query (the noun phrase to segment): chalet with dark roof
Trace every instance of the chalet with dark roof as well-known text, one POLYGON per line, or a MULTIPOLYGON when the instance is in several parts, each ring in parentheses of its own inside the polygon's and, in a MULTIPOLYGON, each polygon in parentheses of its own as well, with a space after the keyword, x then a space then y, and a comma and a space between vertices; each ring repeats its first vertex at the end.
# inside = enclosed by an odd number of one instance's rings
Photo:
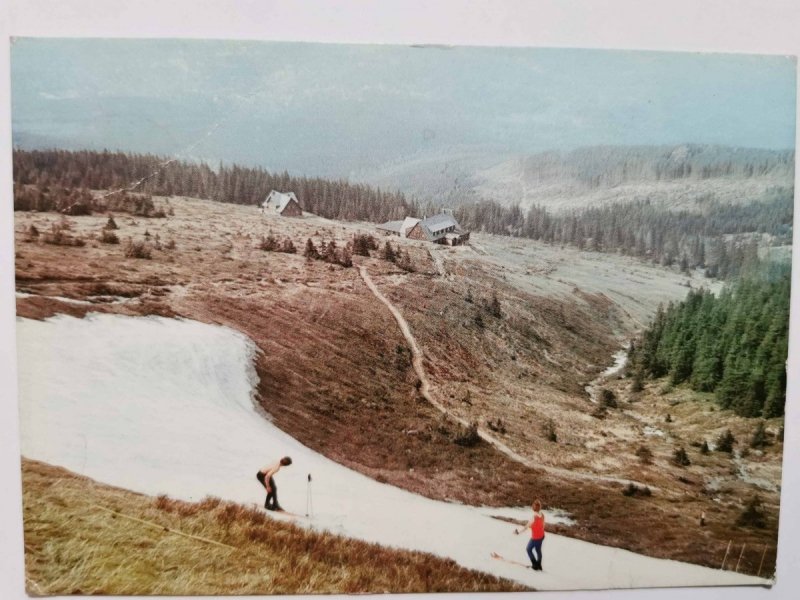
POLYGON ((293 192, 283 193, 272 190, 261 205, 262 214, 278 214, 284 216, 292 216, 297 217, 302 216, 302 209, 293 192))
POLYGON ((454 246, 463 244, 469 241, 469 232, 462 230, 455 218, 450 213, 442 213, 423 219, 417 223, 406 232, 407 238, 454 246))

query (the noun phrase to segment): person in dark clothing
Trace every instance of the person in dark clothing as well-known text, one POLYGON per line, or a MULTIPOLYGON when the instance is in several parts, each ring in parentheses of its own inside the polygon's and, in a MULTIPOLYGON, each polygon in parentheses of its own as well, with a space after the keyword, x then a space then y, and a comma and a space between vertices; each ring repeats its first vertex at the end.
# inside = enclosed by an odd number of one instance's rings
POLYGON ((292 459, 287 456, 281 459, 273 465, 263 468, 257 472, 257 480, 263 485, 267 492, 264 509, 275 511, 283 511, 283 508, 278 504, 277 489, 273 476, 284 466, 288 466, 292 464, 292 459))
POLYGON ((535 500, 532 506, 533 510, 533 517, 525 526, 522 530, 515 529, 513 533, 517 534, 526 529, 530 528, 531 532, 531 538, 527 544, 526 551, 531 562, 533 570, 542 571, 542 544, 545 536, 544 531, 544 516, 541 510, 541 501, 535 500))

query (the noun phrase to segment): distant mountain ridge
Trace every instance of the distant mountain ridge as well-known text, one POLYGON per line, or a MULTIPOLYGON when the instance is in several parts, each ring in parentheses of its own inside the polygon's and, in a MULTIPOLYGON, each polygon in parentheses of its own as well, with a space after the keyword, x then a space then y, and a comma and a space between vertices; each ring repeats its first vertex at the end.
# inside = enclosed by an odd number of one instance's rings
POLYGON ((736 204, 760 200, 774 188, 792 188, 794 179, 794 150, 777 150, 691 144, 669 146, 596 146, 515 156, 488 154, 479 159, 476 154, 458 152, 449 157, 441 154, 425 158, 411 157, 403 165, 399 160, 380 173, 365 176, 366 181, 440 203, 458 205, 482 199, 494 200, 506 205, 518 204, 523 208, 539 205, 558 210, 620 202, 647 200, 673 208, 690 209, 709 199, 736 204))
POLYGON ((513 159, 475 174, 473 190, 476 196, 491 198, 506 204, 518 203, 522 206, 542 205, 555 210, 642 200, 648 200, 672 209, 694 209, 708 200, 737 204, 762 200, 777 188, 792 188, 794 179, 794 151, 683 144, 675 146, 601 146, 581 148, 565 153, 549 152, 513 159))
POLYGON ((528 180, 535 178, 543 180, 575 181, 591 188, 613 186, 631 182, 672 180, 677 179, 707 179, 719 177, 759 177, 763 176, 794 177, 794 151, 685 144, 676 146, 600 146, 579 148, 566 153, 546 152, 522 158, 521 166, 528 180))

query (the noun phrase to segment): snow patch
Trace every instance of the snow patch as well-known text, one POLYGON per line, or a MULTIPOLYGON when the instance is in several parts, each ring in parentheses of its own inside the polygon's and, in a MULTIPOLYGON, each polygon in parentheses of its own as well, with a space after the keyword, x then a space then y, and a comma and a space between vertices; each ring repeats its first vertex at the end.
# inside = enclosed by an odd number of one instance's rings
MULTIPOLYGON (((103 482, 141 492, 197 501, 208 494, 247 504, 264 502, 264 490, 254 477, 258 469, 280 456, 291 455, 295 464, 276 475, 280 500, 288 511, 304 514, 309 490, 313 499, 312 527, 389 546, 420 550, 451 558, 466 567, 492 573, 541 589, 591 589, 619 587, 764 584, 766 580, 674 561, 661 560, 548 533, 543 549, 545 572, 535 573, 489 557, 492 551, 524 561, 525 536, 513 536, 513 526, 490 516, 495 510, 435 501, 380 483, 348 469, 307 448, 262 417, 251 399, 258 378, 252 364, 256 349, 251 340, 231 329, 184 320, 93 314, 83 319, 59 316, 42 321, 18 319, 18 336, 21 442, 24 456, 64 467, 103 482)), ((511 508, 509 514, 529 519, 529 511, 511 508)))
POLYGON ((657 428, 650 425, 648 425, 643 428, 643 434, 649 437, 653 436, 662 437, 666 437, 665 432, 657 428))
POLYGON ((600 376, 604 378, 610 377, 619 373, 625 366, 627 364, 628 356, 626 349, 622 349, 613 354, 613 364, 606 369, 600 376))
POLYGON ((75 305, 113 304, 123 304, 138 301, 138 298, 121 296, 103 295, 89 296, 84 300, 60 296, 52 296, 20 292, 16 292, 16 298, 41 298, 53 300, 75 305))

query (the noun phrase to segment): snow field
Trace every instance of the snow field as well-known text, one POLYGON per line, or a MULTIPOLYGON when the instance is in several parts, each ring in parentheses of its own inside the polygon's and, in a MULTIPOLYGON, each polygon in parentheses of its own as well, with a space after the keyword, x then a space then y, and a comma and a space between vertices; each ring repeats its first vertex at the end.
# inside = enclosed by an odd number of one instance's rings
POLYGON ((317 454, 271 424, 251 399, 257 377, 253 366, 254 344, 242 334, 227 328, 183 320, 91 314, 82 320, 62 315, 43 321, 17 319, 22 453, 27 457, 58 465, 100 481, 140 492, 194 501, 210 495, 242 503, 263 505, 265 492, 255 478, 256 470, 288 454, 295 463, 276 474, 279 501, 288 512, 305 514, 309 489, 313 500, 313 518, 296 520, 300 524, 389 546, 425 551, 451 558, 466 567, 496 574, 541 589, 588 589, 629 587, 766 584, 766 580, 679 562, 656 559, 548 533, 543 547, 545 572, 537 573, 489 557, 492 551, 526 564, 525 535, 513 536, 514 526, 491 517, 495 514, 529 515, 518 509, 486 509, 435 501, 372 480, 317 454))

